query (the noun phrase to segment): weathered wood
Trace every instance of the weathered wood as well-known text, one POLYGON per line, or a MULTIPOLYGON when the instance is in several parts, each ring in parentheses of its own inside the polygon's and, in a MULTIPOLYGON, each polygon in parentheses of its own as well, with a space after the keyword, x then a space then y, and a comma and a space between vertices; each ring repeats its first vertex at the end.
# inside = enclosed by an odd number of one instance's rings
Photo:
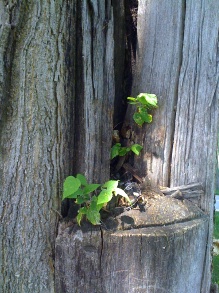
POLYGON ((133 95, 143 92, 149 92, 157 94, 160 107, 154 113, 154 119, 151 125, 143 126, 142 129, 134 128, 137 134, 136 141, 145 146, 141 156, 135 160, 135 166, 150 177, 153 182, 163 186, 174 186, 190 184, 192 182, 203 182, 204 193, 202 193, 198 205, 209 214, 210 219, 205 268, 201 292, 205 293, 210 291, 210 284, 211 280, 210 273, 214 199, 214 191, 217 135, 218 131, 218 41, 219 15, 219 4, 218 0, 210 1, 160 1, 147 1, 139 0, 138 27, 138 44, 136 74, 133 95), (209 31, 212 35, 209 41, 209 31))
POLYGON ((216 159, 218 128, 218 97, 219 93, 218 86, 219 75, 218 66, 218 40, 219 18, 219 1, 211 1, 189 2, 186 6, 185 22, 183 46, 182 64, 179 78, 178 97, 176 116, 171 172, 171 186, 185 184, 196 181, 202 181, 205 192, 201 197, 200 207, 208 213, 210 217, 209 230, 209 236, 207 245, 206 260, 203 277, 202 293, 210 292, 211 273, 211 254, 213 227, 214 195, 215 181, 216 159), (209 38, 209 30, 211 33, 211 38, 209 38))
POLYGON ((193 183, 195 184, 191 184, 174 187, 170 188, 166 187, 161 188, 162 193, 166 195, 167 196, 176 198, 178 196, 183 199, 189 198, 191 198, 189 199, 203 196, 204 193, 202 185, 199 183, 193 183))
POLYGON ((164 186, 169 186, 170 163, 171 161, 173 137, 175 112, 178 84, 178 77, 181 64, 181 53, 183 41, 184 7, 184 1, 146 1, 140 0, 138 10, 138 23, 137 27, 138 35, 136 66, 133 89, 133 95, 137 95, 141 92, 155 93, 158 97, 158 102, 159 106, 153 114, 153 123, 149 125, 145 125, 141 128, 135 126, 133 122, 132 115, 133 107, 129 107, 129 111, 127 115, 127 119, 132 126, 136 134, 136 142, 144 147, 140 156, 135 159, 135 167, 141 171, 143 176, 147 175, 151 179, 152 183, 164 186))
POLYGON ((76 102, 75 124, 78 128, 74 135, 75 136, 74 153, 74 172, 85 174, 90 182, 98 182, 102 183, 108 179, 110 174, 110 152, 112 136, 113 122, 113 110, 115 93, 114 82, 114 40, 113 36, 114 30, 113 23, 113 11, 111 1, 107 0, 103 1, 83 0, 78 4, 79 8, 79 13, 77 27, 78 33, 76 73, 76 102))
POLYGON ((204 265, 205 246, 207 238, 207 231, 208 221, 206 216, 190 221, 171 225, 121 231, 110 232, 100 228, 92 228, 88 229, 85 227, 79 228, 75 225, 66 228, 64 223, 61 225, 58 237, 56 243, 56 270, 57 268, 56 280, 57 292, 68 293, 84 292, 103 293, 131 293, 137 292, 152 293, 163 292, 174 293, 178 292, 185 293, 200 293, 201 281, 201 276, 198 272, 200 267, 204 265))

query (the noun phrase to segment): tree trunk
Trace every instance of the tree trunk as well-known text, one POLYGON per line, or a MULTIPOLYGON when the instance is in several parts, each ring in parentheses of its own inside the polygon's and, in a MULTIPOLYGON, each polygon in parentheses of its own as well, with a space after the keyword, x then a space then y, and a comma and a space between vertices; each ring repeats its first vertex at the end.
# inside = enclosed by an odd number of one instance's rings
POLYGON ((159 107, 154 114, 154 119, 152 124, 136 130, 137 134, 137 141, 142 140, 144 146, 143 155, 135 160, 135 166, 146 173, 153 182, 166 186, 174 186, 198 182, 203 184, 204 192, 199 201, 199 205, 209 216, 209 228, 205 264, 204 268, 200 268, 200 274, 203 270, 201 293, 209 292, 211 279, 210 269, 213 221, 217 137, 218 127, 218 39, 219 17, 219 1, 139 1, 138 28, 138 49, 136 69, 137 73, 134 84, 134 93, 145 92, 151 92, 158 95, 159 107))
POLYGON ((70 170, 68 162, 72 160, 72 150, 67 146, 72 144, 72 139, 69 135, 73 130, 71 120, 71 116, 73 112, 73 101, 69 87, 71 70, 65 59, 67 48, 64 40, 70 36, 73 31, 68 25, 69 18, 66 20, 67 6, 64 2, 57 5, 53 2, 25 1, 9 1, 8 5, 1 1, 0 6, 1 19, 0 86, 2 114, 1 119, 1 191, 1 199, 0 214, 1 222, 0 261, 1 267, 0 292, 54 292, 54 247, 58 217, 57 211, 60 207, 60 183, 70 170))
MULTIPOLYGON (((57 292, 87 292, 104 293, 141 292, 200 293, 202 277, 200 270, 205 265, 205 251, 208 232, 208 217, 196 206, 188 200, 181 201, 171 197, 158 196, 148 197, 144 212, 138 209, 129 210, 125 211, 114 218, 108 218, 101 227, 94 228, 85 224, 79 227, 73 223, 62 222, 59 227, 59 232, 56 241, 56 284, 57 292)), ((183 192, 187 189, 182 187, 183 192)))
MULTIPOLYGON (((120 292, 162 292, 163 288, 172 292, 209 292, 212 233, 214 175, 218 113, 218 81, 217 58, 219 14, 218 0, 186 1, 139 1, 138 26, 138 41, 135 78, 133 94, 150 91, 158 95, 159 107, 154 114, 153 124, 139 128, 133 127, 136 133, 136 142, 145 146, 142 155, 135 160, 135 166, 154 183, 172 187, 198 181, 203 183, 204 191, 198 204, 209 216, 197 212, 194 217, 176 219, 178 214, 165 210, 166 219, 172 218, 168 223, 160 221, 160 212, 153 210, 155 222, 139 227, 126 213, 117 219, 121 226, 134 229, 112 231, 96 228, 78 230, 76 226, 66 228, 62 222, 57 236, 63 179, 69 174, 84 173, 90 182, 101 183, 110 177, 110 150, 113 125, 122 122, 124 115, 117 107, 113 118, 114 107, 122 106, 124 95, 130 91, 131 69, 126 53, 135 58, 135 46, 130 54, 129 35, 125 38, 126 1, 93 0, 71 1, 17 1, 0 1, 0 103, 2 111, 0 115, 1 172, 0 233, 0 262, 1 266, 0 291, 4 293, 55 292, 120 292), (55 240, 56 244, 56 282, 54 276, 55 240), (170 262, 172 266, 169 274, 170 262)), ((132 124, 132 109, 128 108, 127 120, 132 124)), ((150 204, 145 212, 150 211, 150 204)))
POLYGON ((109 166, 114 95, 113 44, 113 19, 110 1, 87 1, 16 1, 0 2, 0 96, 1 106, 3 110, 1 114, 1 192, 0 215, 1 221, 0 262, 1 266, 0 285, 0 292, 38 292, 49 293, 54 292, 54 247, 59 216, 61 197, 61 187, 64 177, 71 174, 76 170, 88 176, 89 180, 101 182, 109 177, 109 166))

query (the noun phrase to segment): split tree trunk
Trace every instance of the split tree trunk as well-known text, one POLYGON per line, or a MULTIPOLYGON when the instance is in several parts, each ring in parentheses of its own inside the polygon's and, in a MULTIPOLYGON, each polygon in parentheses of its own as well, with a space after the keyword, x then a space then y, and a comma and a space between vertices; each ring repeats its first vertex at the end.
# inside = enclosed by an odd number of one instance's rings
MULTIPOLYGON (((0 161, 1 169, 0 236, 0 261, 1 267, 0 292, 54 292, 54 253, 58 216, 55 210, 60 210, 61 186, 64 176, 78 172, 86 174, 90 181, 102 182, 109 178, 109 164, 114 96, 114 65, 118 65, 116 72, 121 74, 122 68, 112 59, 124 51, 123 45, 114 51, 113 32, 118 38, 119 32, 114 27, 113 11, 110 0, 100 1, 85 0, 81 1, 28 1, 14 1, 0 2, 0 101, 2 110, 0 132, 1 154, 0 161)), ((101 247, 104 235, 106 241, 98 253, 94 253, 93 247, 86 247, 86 241, 81 245, 81 232, 66 237, 66 231, 60 231, 57 240, 57 249, 61 243, 69 267, 82 264, 84 253, 76 263, 72 256, 71 246, 84 249, 91 261, 101 267, 102 277, 95 282, 106 282, 94 290, 98 292, 119 292, 119 270, 125 268, 135 260, 136 267, 132 267, 128 279, 123 288, 135 292, 154 292, 159 286, 168 288, 167 276, 163 274, 170 260, 177 261, 173 266, 172 281, 178 276, 176 284, 171 283, 173 289, 184 285, 185 277, 192 277, 183 267, 184 276, 176 275, 178 262, 186 263, 187 243, 189 247, 189 254, 196 262, 192 276, 203 280, 201 292, 209 292, 210 280, 210 251, 212 232, 214 170, 216 145, 218 104, 216 97, 218 93, 217 47, 218 43, 218 1, 203 0, 198 3, 190 1, 141 1, 139 3, 138 28, 138 51, 134 94, 141 92, 153 92, 159 96, 159 108, 154 115, 154 122, 141 130, 136 129, 138 143, 145 144, 143 157, 135 161, 136 166, 156 183, 173 186, 198 181, 204 182, 205 194, 201 199, 200 206, 209 214, 210 224, 209 232, 206 227, 208 220, 204 216, 197 219, 199 226, 194 225, 183 234, 171 234, 164 227, 157 238, 157 228, 142 228, 139 236, 135 237, 136 232, 117 232, 113 235, 94 232, 89 239, 101 247), (161 254, 165 236, 169 241, 168 254, 161 254), (110 255, 115 251, 121 254, 116 263, 110 255), (202 258, 206 242, 205 238, 208 233, 209 237, 205 259, 202 258), (145 289, 145 273, 148 279, 156 281, 155 285, 148 281, 145 289), (136 272, 142 271, 139 284, 136 272), (118 274, 112 283, 114 268, 118 274), (158 252, 154 258, 153 245, 158 252), (179 247, 184 254, 178 256, 179 247), (132 243, 135 249, 129 254, 132 243), (161 271, 158 264, 164 265, 161 271), (201 136, 205 143, 199 142, 201 136), (206 269, 201 277, 202 269, 206 269)), ((113 1, 116 17, 124 17, 123 4, 113 1)), ((59 278, 57 282, 67 292, 67 280, 59 278)), ((62 267, 56 266, 56 276, 62 276, 62 267)), ((80 272, 76 282, 80 288, 81 277, 80 272)), ((119 89, 119 78, 115 87, 119 89)), ((71 269, 67 277, 71 279, 71 269)))
MULTIPOLYGON (((218 86, 217 52, 218 34, 218 1, 202 1, 197 3, 182 1, 142 1, 138 5, 138 40, 136 70, 133 95, 143 92, 149 92, 157 94, 159 101, 159 107, 154 114, 154 120, 151 125, 138 128, 133 125, 136 135, 136 142, 145 146, 141 156, 135 160, 135 165, 144 175, 148 175, 153 183, 165 186, 183 185, 195 182, 202 182, 204 190, 199 201, 199 205, 209 216, 194 219, 200 223, 197 227, 193 225, 193 220, 185 218, 180 225, 182 234, 177 232, 178 225, 169 223, 168 228, 162 225, 157 228, 146 228, 136 227, 134 219, 126 214, 121 216, 124 220, 124 228, 127 224, 135 230, 110 232, 90 231, 79 230, 75 227, 61 229, 56 243, 57 267, 57 289, 70 293, 73 287, 75 291, 114 292, 170 292, 203 293, 210 292, 211 276, 210 272, 213 217, 214 173, 216 160, 216 150, 218 115, 218 86), (162 232, 170 245, 165 260, 162 254, 162 232), (73 251, 76 258, 71 263, 67 261, 73 251), (168 266, 171 262, 174 271, 168 271, 168 266), (212 35, 210 46, 208 41, 209 31, 212 35), (72 271, 74 276, 70 278, 67 271, 72 271), (181 270, 176 274, 177 270, 179 262, 181 270), (169 228, 173 234, 165 233, 169 228), (203 136, 204 143, 200 142, 203 136), (99 241, 100 234, 103 240, 99 241), (150 234, 152 229, 155 234, 150 234), (171 251, 177 252, 171 255, 171 251), (90 276, 91 271, 95 273, 90 276)), ((132 112, 130 108, 126 119, 132 124, 132 112)), ((173 212, 170 208, 169 213, 173 212)))
POLYGON ((89 180, 101 182, 109 177, 111 137, 114 96, 113 39, 113 16, 110 1, 84 1, 0 1, 0 99, 2 111, 1 116, 1 154, 0 163, 1 167, 0 238, 0 291, 4 293, 54 292, 54 248, 58 222, 61 199, 61 188, 64 177, 75 172, 81 172, 88 176, 89 180))

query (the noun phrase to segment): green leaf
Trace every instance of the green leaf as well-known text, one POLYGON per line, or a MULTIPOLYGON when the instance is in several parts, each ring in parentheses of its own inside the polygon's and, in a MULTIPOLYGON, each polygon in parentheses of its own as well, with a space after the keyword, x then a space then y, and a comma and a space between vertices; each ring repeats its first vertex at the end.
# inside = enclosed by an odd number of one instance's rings
POLYGON ((83 190, 83 194, 85 195, 90 193, 96 190, 100 185, 101 184, 88 184, 83 190))
POLYGON ((73 199, 75 199, 79 196, 83 195, 83 192, 81 188, 78 189, 78 190, 69 196, 68 197, 68 198, 73 199))
POLYGON ((78 225, 80 226, 81 221, 83 217, 87 212, 87 208, 85 207, 83 207, 79 209, 78 214, 76 218, 78 225))
POLYGON ((111 149, 111 159, 112 159, 119 155, 119 149, 121 148, 121 144, 119 143, 117 143, 114 145, 113 146, 111 149))
POLYGON ((78 197, 77 196, 76 202, 77 204, 81 204, 86 202, 90 200, 90 196, 88 195, 82 195, 78 197))
POLYGON ((76 177, 78 179, 79 179, 82 185, 85 186, 88 184, 85 176, 81 174, 77 174, 76 177))
POLYGON ((110 180, 103 184, 102 187, 102 188, 106 188, 111 191, 113 191, 117 188, 118 184, 118 180, 110 180))
POLYGON ((137 96, 137 98, 136 99, 142 104, 147 106, 149 108, 155 108, 159 107, 157 105, 157 96, 155 94, 141 93, 137 96))
POLYGON ((131 202, 128 196, 123 189, 118 188, 117 187, 115 191, 116 195, 119 195, 123 197, 129 202, 131 202))
POLYGON ((106 189, 105 189, 103 190, 102 190, 98 196, 97 202, 98 206, 100 204, 104 204, 108 202, 112 199, 113 194, 112 192, 114 191, 106 189))
POLYGON ((80 180, 76 178, 73 176, 68 176, 64 182, 64 186, 63 197, 62 199, 68 198, 78 190, 81 185, 81 184, 80 180))
POLYGON ((137 155, 139 155, 141 150, 144 148, 142 146, 138 144, 135 144, 131 146, 131 150, 137 155))
POLYGON ((94 210, 101 211, 99 210, 103 207, 104 203, 98 204, 98 197, 97 196, 93 196, 91 201, 90 208, 94 210))
POLYGON ((136 104, 137 102, 136 98, 132 97, 127 97, 128 101, 129 99, 129 104, 136 104))
POLYGON ((134 121, 140 126, 142 126, 144 122, 145 122, 140 113, 136 112, 135 112, 133 116, 134 121))
POLYGON ((142 115, 141 113, 142 117, 143 120, 145 121, 143 122, 150 123, 152 122, 152 115, 150 114, 143 115, 145 114, 142 115))
POLYGON ((121 147, 119 150, 119 156, 124 156, 129 152, 128 148, 124 147, 121 147))
POLYGON ((81 221, 83 217, 83 214, 79 212, 76 218, 77 222, 79 226, 81 225, 81 221))
POLYGON ((99 211, 91 209, 92 208, 89 208, 86 214, 87 219, 94 225, 99 225, 100 223, 100 215, 99 211))
POLYGON ((152 115, 148 114, 148 112, 146 108, 144 107, 139 107, 138 109, 139 113, 141 116, 142 120, 144 120, 144 122, 151 123, 152 121, 152 115))

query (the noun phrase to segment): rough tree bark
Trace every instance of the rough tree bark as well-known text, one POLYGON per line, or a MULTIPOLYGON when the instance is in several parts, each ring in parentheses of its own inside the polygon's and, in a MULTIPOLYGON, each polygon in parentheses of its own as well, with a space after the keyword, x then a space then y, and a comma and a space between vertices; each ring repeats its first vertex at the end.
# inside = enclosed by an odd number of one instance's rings
POLYGON ((70 26, 69 20, 66 16, 69 8, 73 12, 73 7, 68 7, 67 3, 61 1, 57 4, 53 1, 0 1, 0 33, 1 37, 0 48, 0 79, 1 123, 1 156, 0 160, 1 168, 1 191, 0 214, 1 223, 0 258, 1 271, 0 278, 0 292, 54 292, 54 246, 56 234, 58 215, 55 211, 60 209, 60 193, 59 188, 65 174, 69 172, 70 167, 69 163, 72 159, 72 152, 69 147, 72 143, 72 139, 69 134, 73 132, 71 115, 73 114, 72 81, 72 68, 65 58, 68 49, 65 39, 74 38, 74 31, 70 26))
POLYGON ((138 132, 138 139, 142 139, 144 146, 143 156, 135 161, 136 166, 147 173, 152 181, 161 185, 177 186, 194 182, 201 182, 205 191, 198 204, 209 216, 209 229, 201 293, 209 292, 211 277, 210 270, 213 220, 217 138, 218 128, 218 39, 219 17, 219 3, 216 1, 139 1, 138 31, 137 72, 134 89, 135 93, 144 92, 153 92, 158 95, 159 103, 159 108, 154 115, 153 125, 147 126, 138 132))
MULTIPOLYGON (((84 173, 90 181, 102 182, 109 178, 109 157, 113 124, 114 84, 121 102, 123 93, 119 77, 114 83, 114 76, 123 72, 124 54, 123 31, 118 30, 119 25, 123 26, 125 17, 123 1, 95 0, 69 1, 0 1, 0 102, 1 106, 0 143, 1 150, 0 165, 1 174, 0 231, 0 291, 4 293, 55 292, 54 277, 54 246, 56 241, 56 290, 64 292, 90 292, 90 288, 99 293, 110 292, 161 292, 170 287, 173 293, 180 287, 180 292, 209 292, 210 280, 210 252, 212 232, 214 171, 218 114, 218 72, 217 68, 218 50, 218 1, 203 0, 199 1, 139 1, 137 63, 133 95, 142 92, 153 92, 159 96, 159 108, 154 114, 154 123, 141 129, 136 128, 137 142, 144 145, 143 156, 135 160, 135 166, 155 183, 166 186, 181 185, 201 180, 205 191, 199 206, 208 213, 208 217, 198 212, 187 222, 168 223, 168 227, 157 227, 111 232, 94 228, 88 231, 62 225, 56 239, 58 216, 56 210, 60 211, 61 186, 64 176, 78 172, 84 173), (189 261, 194 263, 189 272, 186 266, 179 272, 178 268, 189 261), (191 283, 196 275, 194 288, 185 283, 186 279, 191 283), (164 275, 172 262, 172 274, 164 275), (118 260, 110 256, 118 252, 118 260), (72 257, 73 248, 78 259, 72 257), (114 36, 119 43, 114 46, 114 36), (77 274, 72 279, 72 270, 77 274), (136 277, 136 270, 142 275, 136 277), (208 244, 205 252, 207 235, 208 244)), ((114 122, 118 123, 120 114, 117 110, 114 122)), ((127 215, 122 221, 123 225, 127 224, 127 215)), ((131 109, 126 117, 131 121, 131 109)), ((156 213, 155 221, 160 216, 156 213)))
MULTIPOLYGON (((152 209, 153 204, 149 199, 146 207, 146 215, 143 220, 140 214, 126 212, 117 218, 113 227, 116 231, 107 231, 103 228, 77 230, 76 226, 62 224, 56 242, 56 282, 58 291, 70 292, 73 288, 77 291, 112 292, 181 292, 188 293, 210 292, 210 251, 212 232, 213 197, 214 175, 218 113, 218 102, 216 98, 218 77, 217 72, 217 48, 213 45, 217 40, 218 21, 217 14, 218 9, 216 1, 203 1, 197 4, 184 1, 142 1, 138 5, 138 36, 137 61, 133 95, 143 92, 154 92, 159 98, 159 107, 154 114, 154 120, 151 125, 140 128, 133 126, 136 136, 136 142, 145 146, 141 156, 135 160, 135 165, 144 175, 148 175, 153 183, 165 186, 173 186, 187 184, 196 181, 202 181, 205 192, 200 192, 201 198, 199 205, 209 216, 196 215, 194 219, 179 216, 182 211, 175 212, 173 203, 166 206, 163 201, 161 210, 152 209), (194 153, 198 147, 197 155, 186 151, 192 158, 187 157, 182 151, 188 141, 188 148, 194 142, 194 153), (159 221, 163 212, 168 220, 170 213, 179 224, 159 221), (207 47, 207 33, 210 29, 214 31, 213 44, 207 47), (202 105, 210 106, 209 117, 198 108, 202 105), (200 133, 204 134, 210 143, 203 146, 200 142, 200 133), (200 69, 204 70, 210 66, 210 76, 200 73, 200 69), (199 170, 204 165, 201 157, 205 162, 205 167, 208 171, 208 176, 199 170), (171 262, 173 270, 164 276, 171 262), (168 248, 164 258, 161 252, 163 248, 168 248), (164 235, 169 246, 162 245, 164 235), (68 261, 72 252, 75 257, 74 261, 68 261), (207 103, 205 97, 209 90, 210 99, 207 103), (197 89, 197 81, 200 89, 192 92, 193 86, 197 89), (152 214, 154 222, 147 222, 152 214), (202 54, 202 43, 206 51, 202 54), (70 278, 68 271, 74 272, 70 278), (180 118, 184 115, 185 124, 180 118), (177 271, 179 263, 182 270, 177 271), (158 227, 144 228, 152 225, 158 227), (186 52, 192 50, 192 55, 186 52), (186 100, 185 96, 189 99, 190 103, 186 100), (125 231, 131 228, 135 230, 125 231), (185 158, 189 159, 184 163, 185 158), (203 12, 208 9, 208 13, 203 12)), ((128 108, 127 120, 132 124, 132 110, 128 108)), ((156 204, 161 204, 161 198, 156 204)), ((192 202, 190 207, 195 206, 192 202)))
POLYGON ((77 27, 78 36, 77 41, 77 58, 78 58, 76 70, 77 74, 76 79, 77 86, 76 99, 76 114, 75 125, 79 128, 75 132, 74 159, 74 171, 84 173, 91 182, 103 182, 109 177, 110 165, 110 158, 111 132, 113 125, 113 108, 115 91, 114 88, 114 61, 113 16, 111 2, 107 0, 105 1, 85 1, 79 1, 78 7, 80 7, 78 18, 77 27))
POLYGON ((0 1, 0 87, 1 117, 1 156, 0 161, 1 167, 0 238, 0 263, 1 267, 0 282, 0 292, 38 292, 49 293, 54 292, 54 247, 59 216, 61 197, 61 186, 64 177, 71 174, 76 170, 84 173, 92 180, 102 181, 109 177, 109 155, 110 151, 114 92, 113 51, 113 19, 110 1, 35 1, 0 1))

